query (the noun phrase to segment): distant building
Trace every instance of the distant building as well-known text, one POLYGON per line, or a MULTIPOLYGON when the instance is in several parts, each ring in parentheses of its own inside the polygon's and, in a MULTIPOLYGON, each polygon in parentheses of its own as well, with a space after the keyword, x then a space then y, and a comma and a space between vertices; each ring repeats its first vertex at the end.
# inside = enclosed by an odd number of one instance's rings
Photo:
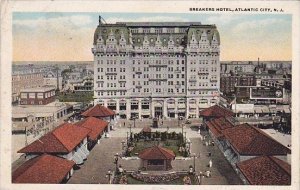
POLYGON ((243 61, 238 61, 224 62, 225 61, 221 62, 221 74, 230 73, 234 74, 249 73, 253 73, 255 68, 255 65, 250 60, 249 62, 243 61))
POLYGON ((23 105, 45 105, 55 101, 55 87, 42 87, 38 88, 28 88, 20 90, 20 104, 23 105))
POLYGON ((43 86, 44 82, 43 75, 42 73, 24 73, 18 72, 20 73, 13 73, 12 76, 12 92, 13 102, 15 102, 19 100, 20 92, 22 89, 35 88, 42 86, 43 86))
POLYGON ((234 94, 235 92, 235 87, 238 86, 256 86, 256 82, 255 75, 251 74, 252 75, 226 75, 228 76, 223 75, 221 76, 220 81, 220 90, 223 94, 230 95, 234 94))
POLYGON ((219 102, 220 74, 220 37, 216 25, 205 25, 198 22, 125 22, 113 24, 104 24, 100 20, 94 34, 94 41, 92 51, 94 58, 94 103, 106 106, 113 106, 115 111, 123 118, 129 118, 134 117, 138 118, 161 117, 171 118, 186 117, 197 117, 200 110, 215 104, 219 102))

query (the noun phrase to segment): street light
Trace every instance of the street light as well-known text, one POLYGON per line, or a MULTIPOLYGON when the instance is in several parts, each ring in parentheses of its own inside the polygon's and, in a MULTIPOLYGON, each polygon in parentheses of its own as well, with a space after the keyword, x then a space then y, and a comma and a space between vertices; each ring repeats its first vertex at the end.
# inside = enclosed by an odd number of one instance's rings
POLYGON ((106 179, 107 177, 108 179, 109 184, 111 184, 111 179, 112 173, 109 169, 106 175, 106 179))
POLYGON ((195 160, 196 154, 194 152, 192 156, 193 158, 193 170, 195 173, 195 160))
POLYGON ((25 146, 29 145, 28 144, 27 137, 27 126, 25 124, 25 146))
POLYGON ((118 174, 118 163, 119 155, 117 152, 114 156, 115 162, 114 162, 116 166, 116 174, 118 174))

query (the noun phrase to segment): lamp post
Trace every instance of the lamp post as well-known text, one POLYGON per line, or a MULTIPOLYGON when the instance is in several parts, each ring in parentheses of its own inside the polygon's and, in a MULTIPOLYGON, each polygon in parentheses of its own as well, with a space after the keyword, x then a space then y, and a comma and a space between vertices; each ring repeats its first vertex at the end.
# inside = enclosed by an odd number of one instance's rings
POLYGON ((193 170, 195 173, 195 160, 196 154, 194 152, 192 156, 193 158, 193 170))
POLYGON ((133 118, 134 124, 134 129, 136 127, 135 122, 136 118, 136 114, 133 118))
POLYGON ((25 146, 29 145, 28 144, 27 137, 27 126, 25 124, 25 146))
POLYGON ((119 155, 117 152, 114 156, 115 162, 114 162, 116 166, 116 174, 118 174, 118 163, 119 155))
POLYGON ((106 176, 108 179, 109 184, 111 184, 111 179, 112 173, 109 169, 106 175, 106 176))
POLYGON ((128 142, 129 134, 128 136, 129 132, 125 133, 127 134, 127 139, 126 137, 127 143, 127 147, 129 144, 129 140, 128 142))

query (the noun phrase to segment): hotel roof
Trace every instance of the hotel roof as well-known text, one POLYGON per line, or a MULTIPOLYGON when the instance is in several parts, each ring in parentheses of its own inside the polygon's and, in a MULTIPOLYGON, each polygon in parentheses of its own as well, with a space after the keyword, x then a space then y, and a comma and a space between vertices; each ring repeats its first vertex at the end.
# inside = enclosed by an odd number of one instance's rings
POLYGON ((92 140, 97 140, 97 137, 101 134, 102 134, 105 129, 106 126, 107 128, 108 122, 104 121, 100 119, 98 119, 94 117, 88 117, 83 120, 79 121, 80 122, 75 123, 75 125, 89 129, 91 131, 88 133, 88 137, 92 140))
POLYGON ((54 156, 45 154, 42 155, 31 159, 23 164, 13 172, 12 177, 12 182, 15 183, 41 183, 56 184, 61 182, 72 168, 76 164, 72 161, 68 160, 54 156))
POLYGON ((287 163, 275 157, 269 156, 260 156, 262 157, 257 157, 238 163, 237 166, 248 181, 251 185, 290 185, 291 183, 291 166, 287 163))
POLYGON ((51 132, 48 133, 32 143, 18 151, 18 153, 68 153, 72 151, 78 144, 80 144, 83 139, 88 136, 90 130, 82 127, 79 127, 69 123, 64 123, 51 132))

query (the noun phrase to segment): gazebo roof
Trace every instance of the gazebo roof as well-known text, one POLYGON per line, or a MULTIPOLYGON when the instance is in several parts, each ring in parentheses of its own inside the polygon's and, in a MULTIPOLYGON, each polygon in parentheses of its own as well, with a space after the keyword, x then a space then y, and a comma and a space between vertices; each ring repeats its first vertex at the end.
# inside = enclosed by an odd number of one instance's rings
POLYGON ((147 126, 143 127, 143 129, 141 131, 141 133, 145 132, 149 132, 150 133, 151 132, 151 128, 147 126))
POLYGON ((175 153, 171 150, 158 146, 152 146, 154 147, 147 148, 143 150, 143 151, 139 153, 139 158, 146 160, 157 160, 157 159, 161 160, 161 159, 165 160, 174 159, 175 157, 175 153))
POLYGON ((226 108, 222 107, 218 105, 213 105, 215 106, 212 106, 201 111, 200 112, 200 116, 211 117, 230 117, 234 116, 234 113, 230 110, 226 108))
POLYGON ((115 115, 115 112, 110 109, 105 107, 98 104, 93 107, 89 109, 80 115, 87 117, 107 117, 115 115))

